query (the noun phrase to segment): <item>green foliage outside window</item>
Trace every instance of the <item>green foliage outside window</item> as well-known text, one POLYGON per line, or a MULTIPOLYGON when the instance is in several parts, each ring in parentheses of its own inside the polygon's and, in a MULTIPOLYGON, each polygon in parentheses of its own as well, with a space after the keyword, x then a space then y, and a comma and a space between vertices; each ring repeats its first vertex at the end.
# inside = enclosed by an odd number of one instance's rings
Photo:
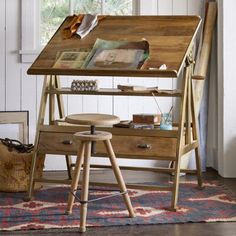
POLYGON ((104 14, 115 15, 132 15, 132 0, 104 0, 104 14))
POLYGON ((84 13, 97 14, 101 14, 101 0, 79 0, 81 1, 76 0, 75 2, 74 0, 74 13, 77 14, 84 13))
POLYGON ((67 0, 52 0, 54 1, 48 0, 41 0, 41 16, 40 33, 41 45, 45 45, 55 32, 58 27, 62 22, 64 20, 65 16, 69 15, 69 1, 67 0))
POLYGON ((66 16, 70 14, 70 6, 72 6, 74 14, 88 13, 93 14, 117 15, 132 15, 132 0, 52 0, 40 0, 40 5, 41 9, 40 14, 40 44, 45 45, 55 32, 66 16))

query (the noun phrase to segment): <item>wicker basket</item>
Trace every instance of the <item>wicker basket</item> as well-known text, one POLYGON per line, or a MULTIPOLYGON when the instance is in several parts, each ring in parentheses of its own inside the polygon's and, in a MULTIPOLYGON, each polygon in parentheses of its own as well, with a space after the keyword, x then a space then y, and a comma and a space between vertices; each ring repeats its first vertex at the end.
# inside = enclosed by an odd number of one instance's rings
MULTIPOLYGON (((27 191, 28 187, 30 170, 31 163, 33 152, 27 153, 19 153, 14 150, 14 151, 10 152, 6 146, 1 143, 0 144, 0 191, 7 192, 16 192, 27 191)), ((43 170, 44 164, 44 157, 39 157, 38 162, 36 166, 36 178, 42 177, 43 170)), ((36 183, 34 188, 40 188, 41 184, 36 183)))

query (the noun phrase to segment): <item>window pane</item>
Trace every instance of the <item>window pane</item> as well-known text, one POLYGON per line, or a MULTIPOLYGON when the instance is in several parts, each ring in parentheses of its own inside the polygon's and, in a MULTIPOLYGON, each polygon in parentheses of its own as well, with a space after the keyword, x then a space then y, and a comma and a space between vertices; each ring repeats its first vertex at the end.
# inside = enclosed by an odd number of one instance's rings
POLYGON ((92 14, 101 14, 101 0, 75 0, 74 3, 74 13, 77 14, 89 13, 92 14))
POLYGON ((45 45, 55 32, 66 16, 70 14, 70 3, 72 3, 75 14, 89 13, 94 14, 101 14, 101 13, 109 15, 132 15, 132 0, 52 0, 40 0, 41 9, 40 10, 40 41, 41 45, 45 45))
POLYGON ((45 45, 55 32, 66 16, 69 15, 69 0, 41 0, 41 18, 40 33, 41 45, 45 45))
POLYGON ((104 14, 115 15, 132 15, 132 0, 104 0, 104 14))

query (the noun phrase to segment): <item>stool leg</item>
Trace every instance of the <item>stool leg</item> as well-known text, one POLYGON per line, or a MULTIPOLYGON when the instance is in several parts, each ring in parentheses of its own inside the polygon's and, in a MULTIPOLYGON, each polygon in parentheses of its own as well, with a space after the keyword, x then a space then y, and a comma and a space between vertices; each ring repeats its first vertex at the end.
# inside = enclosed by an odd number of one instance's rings
POLYGON ((112 167, 113 170, 117 181, 121 192, 126 192, 123 196, 125 203, 129 212, 129 216, 131 217, 135 217, 135 214, 133 210, 129 196, 127 191, 126 186, 124 181, 119 167, 116 160, 116 157, 113 150, 110 140, 105 140, 104 143, 107 151, 109 155, 109 157, 112 167))
POLYGON ((80 225, 79 232, 85 232, 86 230, 86 223, 87 213, 88 197, 89 179, 90 166, 91 148, 91 141, 85 143, 85 157, 83 169, 83 177, 81 193, 81 199, 80 218, 80 225))
POLYGON ((66 213, 69 214, 73 213, 72 212, 73 205, 75 198, 75 196, 71 193, 73 192, 75 194, 77 190, 80 174, 81 166, 83 162, 84 158, 85 143, 83 142, 81 142, 78 152, 77 157, 76 163, 74 171, 74 175, 72 176, 71 191, 69 194, 68 201, 67 209, 66 213))
POLYGON ((72 170, 71 166, 72 162, 71 157, 70 155, 65 155, 67 169, 68 179, 71 180, 72 178, 72 170))

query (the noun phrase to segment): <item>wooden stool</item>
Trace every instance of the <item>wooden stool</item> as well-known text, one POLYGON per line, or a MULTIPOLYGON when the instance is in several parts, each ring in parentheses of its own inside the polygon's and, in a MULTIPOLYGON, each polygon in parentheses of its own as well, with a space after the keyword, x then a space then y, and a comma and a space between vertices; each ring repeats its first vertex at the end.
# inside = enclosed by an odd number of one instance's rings
POLYGON ((75 139, 81 142, 78 152, 74 173, 72 177, 71 190, 68 199, 67 213, 71 215, 79 180, 80 172, 83 163, 83 177, 81 189, 81 197, 80 201, 81 205, 80 214, 80 225, 79 232, 86 232, 86 218, 87 214, 88 194, 89 180, 90 164, 91 150, 92 142, 103 141, 105 145, 111 164, 113 170, 120 189, 120 191, 124 199, 130 217, 135 217, 135 213, 134 213, 128 193, 119 167, 117 163, 115 155, 110 141, 112 137, 112 134, 108 132, 95 132, 95 125, 111 125, 119 123, 119 118, 115 116, 111 115, 101 114, 94 114, 92 113, 88 114, 81 114, 71 115, 66 117, 66 122, 76 124, 91 125, 91 131, 81 132, 75 133, 74 136, 75 139))

